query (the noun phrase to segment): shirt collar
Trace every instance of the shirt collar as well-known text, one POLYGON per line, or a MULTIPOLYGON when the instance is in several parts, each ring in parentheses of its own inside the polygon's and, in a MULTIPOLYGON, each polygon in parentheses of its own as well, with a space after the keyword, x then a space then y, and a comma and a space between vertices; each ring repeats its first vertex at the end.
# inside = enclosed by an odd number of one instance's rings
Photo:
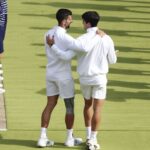
POLYGON ((98 29, 98 27, 90 27, 92 28, 88 28, 87 31, 88 32, 96 32, 98 29))
POLYGON ((56 29, 60 30, 64 32, 67 32, 66 29, 65 29, 60 26, 56 26, 56 29))

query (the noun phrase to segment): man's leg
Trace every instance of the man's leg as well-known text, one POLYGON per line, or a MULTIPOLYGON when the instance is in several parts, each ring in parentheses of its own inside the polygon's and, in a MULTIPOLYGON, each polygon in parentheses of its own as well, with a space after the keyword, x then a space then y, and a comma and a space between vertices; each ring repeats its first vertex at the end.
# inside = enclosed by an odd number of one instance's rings
POLYGON ((97 131, 100 124, 101 118, 101 111, 104 104, 104 100, 102 100, 94 99, 93 106, 93 110, 92 125, 92 131, 97 131))
POLYGON ((73 138, 73 131, 74 117, 74 97, 72 98, 65 98, 64 101, 66 109, 65 120, 67 131, 67 139, 65 143, 66 146, 70 145, 70 140, 74 139, 73 138))
POLYGON ((74 97, 72 98, 68 98, 64 99, 66 110, 65 121, 67 130, 68 129, 72 129, 73 128, 74 120, 74 97))
POLYGON ((54 95, 56 96, 48 96, 47 99, 47 104, 42 113, 41 120, 41 127, 46 128, 48 127, 51 115, 52 112, 57 103, 58 97, 58 95, 54 95))
POLYGON ((51 115, 51 114, 57 103, 58 99, 58 95, 54 95, 56 96, 48 96, 47 99, 47 103, 42 113, 41 120, 41 133, 40 138, 38 142, 38 146, 43 147, 47 146, 48 144, 49 146, 53 145, 54 142, 53 141, 49 141, 47 137, 47 132, 46 134, 47 130, 47 126, 48 127, 51 115))
POLYGON ((91 131, 91 123, 93 114, 93 110, 92 107, 93 109, 92 105, 93 107, 93 102, 92 98, 90 99, 86 99, 84 98, 85 105, 84 106, 84 113, 83 111, 84 115, 84 119, 86 130, 86 135, 87 137, 86 138, 87 140, 90 139, 91 131))
POLYGON ((97 142, 97 132, 100 124, 101 118, 101 113, 102 107, 104 103, 104 100, 94 99, 93 106, 93 114, 91 122, 92 128, 90 139, 87 144, 89 147, 89 149, 93 149, 91 148, 94 147, 97 149, 100 149, 100 146, 97 142))
POLYGON ((81 144, 82 143, 82 139, 80 138, 76 138, 73 136, 73 132, 74 116, 74 97, 72 98, 66 98, 64 99, 66 110, 65 120, 67 131, 67 138, 65 142, 65 145, 70 147, 81 144))

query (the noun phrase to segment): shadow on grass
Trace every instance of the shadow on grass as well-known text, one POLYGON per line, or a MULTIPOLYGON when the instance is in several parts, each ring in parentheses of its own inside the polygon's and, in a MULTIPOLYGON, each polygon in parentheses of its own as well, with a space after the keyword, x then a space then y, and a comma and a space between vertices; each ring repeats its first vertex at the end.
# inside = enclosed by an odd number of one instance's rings
POLYGON ((39 46, 44 48, 44 43, 31 43, 32 46, 39 46))
POLYGON ((122 87, 126 88, 141 89, 149 89, 150 84, 149 83, 145 83, 141 82, 142 83, 137 82, 133 82, 123 81, 109 80, 108 84, 109 86, 122 87))
MULTIPOLYGON (((107 2, 120 2, 125 3, 123 2, 132 3, 147 4, 150 4, 150 2, 145 1, 143 0, 143 1, 129 0, 107 0, 107 2)), ((101 2, 104 1, 102 2, 106 2, 106 0, 101 0, 101 2)), ((94 1, 100 1, 98 0, 92 0, 94 1)), ((87 0, 90 1, 91 1, 91 0, 87 0)))
POLYGON ((117 91, 113 89, 109 88, 108 89, 108 94, 107 99, 108 101, 119 102, 125 102, 127 100, 135 100, 133 99, 140 100, 150 100, 150 93, 148 92, 141 91, 139 92, 133 92, 127 91, 129 92, 123 91, 117 91))
MULTIPOLYGON (((46 54, 36 54, 36 56, 43 57, 47 58, 46 57, 46 54)), ((42 67, 41 66, 41 68, 42 68, 42 67)))
POLYGON ((129 69, 122 69, 110 68, 110 71, 109 72, 113 74, 117 74, 128 75, 139 75, 146 76, 150 76, 150 71, 146 71, 142 70, 144 71, 140 70, 135 70, 131 69, 133 70, 129 69))
POLYGON ((36 8, 37 6, 38 5, 52 6, 58 8, 66 7, 64 8, 75 9, 86 9, 99 10, 114 11, 121 11, 139 13, 146 13, 147 15, 148 11, 139 11, 139 8, 147 8, 148 10, 149 6, 125 6, 123 3, 122 7, 120 4, 116 5, 111 5, 111 3, 103 4, 98 4, 78 3, 80 2, 76 3, 62 2, 50 2, 46 3, 42 2, 22 2, 22 4, 29 5, 34 5, 36 8), (130 10, 135 7, 138 10, 130 10))
POLYGON ((116 50, 117 49, 121 52, 133 52, 146 53, 150 53, 149 48, 146 48, 134 47, 120 46, 116 46, 116 50))
POLYGON ((145 34, 150 33, 150 31, 144 31, 146 30, 140 31, 135 31, 121 30, 106 29, 103 30, 110 35, 120 36, 135 37, 146 38, 150 38, 150 36, 149 35, 145 35, 143 34, 147 33, 145 34))
POLYGON ((46 95, 46 88, 43 88, 41 89, 35 93, 42 95, 46 95))
POLYGON ((136 18, 130 17, 131 18, 127 17, 123 18, 125 17, 118 17, 114 16, 116 17, 112 16, 103 16, 102 15, 101 20, 100 22, 104 22, 102 21, 109 22, 114 22, 112 23, 119 22, 130 23, 145 24, 149 24, 149 18, 143 18, 145 17, 141 18, 135 17, 136 18))
MULTIPOLYGON (((145 24, 149 24, 149 18, 143 18, 145 17, 141 18, 136 17, 134 18, 132 17, 128 18, 130 17, 126 18, 128 17, 122 18, 124 17, 109 16, 102 16, 101 19, 100 23, 101 22, 115 22, 113 23, 118 22, 130 23, 145 24)), ((37 14, 25 13, 27 14, 19 14, 20 16, 29 17, 35 17, 33 18, 38 17, 38 18, 41 17, 45 17, 51 19, 56 19, 55 14, 39 14, 35 13, 37 14)), ((74 14, 73 12, 73 20, 79 20, 77 21, 81 20, 82 21, 81 15, 83 14, 74 14)), ((46 27, 45 29, 47 29, 46 27)))
MULTIPOLYGON (((38 148, 37 145, 37 141, 31 140, 26 140, 12 139, 0 139, 0 145, 5 145, 9 146, 13 145, 26 147, 37 148, 38 148)), ((68 147, 64 146, 64 143, 61 143, 55 142, 55 145, 52 147, 51 148, 49 147, 51 149, 55 149, 59 148, 60 149, 62 148, 65 149, 63 148, 67 149, 71 149, 68 147)), ((71 148, 75 150, 76 149, 81 149, 79 150, 84 149, 84 144, 81 145, 76 147, 71 148)))
POLYGON ((150 64, 150 59, 147 59, 135 58, 121 57, 119 56, 117 61, 120 63, 133 64, 131 65, 136 64, 150 64))
POLYGON ((26 140, 12 139, 0 139, 0 145, 8 145, 6 146, 16 145, 28 147, 36 148, 37 146, 36 147, 37 141, 31 140, 26 140))
POLYGON ((37 27, 28 27, 32 30, 43 30, 48 31, 50 29, 47 27, 39 27, 35 26, 37 27))
MULTIPOLYGON (((20 16, 27 17, 35 17, 33 18, 38 17, 39 18, 40 17, 44 17, 52 19, 55 19, 56 21, 56 14, 39 14, 35 13, 37 14, 32 13, 34 14, 28 13, 24 14, 19 14, 20 16)), ((82 20, 81 14, 73 14, 73 20, 82 20)), ((82 22, 81 21, 81 23, 82 23, 82 22)))
POLYGON ((22 4, 29 5, 33 5, 35 6, 40 5, 51 6, 59 8, 66 7, 64 8, 75 9, 88 9, 101 10, 105 10, 109 11, 107 10, 113 11, 120 10, 124 11, 127 10, 125 6, 116 5, 112 5, 96 4, 80 3, 81 2, 76 3, 64 2, 51 2, 45 3, 41 2, 43 3, 39 2, 22 2, 22 4))
MULTIPOLYGON (((46 97, 46 88, 43 88, 38 91, 36 93, 41 95, 45 95, 46 97)), ((75 89, 75 94, 81 94, 81 93, 80 89, 75 89)), ((76 83, 75 82, 75 84, 76 84, 76 83)))
POLYGON ((105 4, 93 4, 89 3, 91 4, 85 3, 72 3, 66 2, 68 3, 64 2, 50 2, 52 3, 47 3, 47 5, 48 5, 59 8, 64 7, 72 9, 86 9, 99 10, 114 11, 123 11, 127 12, 142 13, 146 13, 146 14, 150 12, 146 11, 140 11, 139 8, 144 8, 142 9, 147 8, 148 10, 149 6, 127 6, 123 5, 121 6, 120 4, 116 5, 111 5, 111 3, 107 4, 109 5, 105 4), (130 10, 135 7, 138 10, 130 10))
MULTIPOLYGON (((150 93, 148 92, 142 91, 134 92, 130 92, 130 89, 127 93, 127 91, 118 91, 111 88, 109 88, 109 86, 126 87, 136 89, 148 89, 149 84, 143 83, 130 82, 116 81, 110 81, 109 83, 108 90, 108 94, 107 99, 108 101, 121 102, 125 102, 127 100, 132 100, 136 99, 141 100, 150 100, 149 97, 150 97, 150 93)), ((36 92, 37 93, 42 95, 46 95, 46 89, 44 88, 36 92)), ((80 89, 75 89, 75 93, 77 96, 78 94, 81 95, 83 94, 81 92, 80 89)), ((75 79, 75 84, 79 84, 79 80, 77 79, 75 79)))
MULTIPOLYGON (((119 36, 126 37, 124 36, 129 37, 133 37, 146 38, 150 38, 150 36, 148 35, 144 35, 150 33, 150 31, 130 31, 126 30, 125 32, 125 30, 121 30, 107 29, 103 29, 105 32, 112 36, 119 36)), ((81 27, 73 27, 73 26, 66 32, 74 34, 79 34, 79 37, 80 35, 85 33, 85 30, 81 27)), ((43 30, 45 31, 49 29, 50 28, 40 27, 30 27, 31 30, 43 30)), ((33 43, 30 45, 37 46, 42 46, 45 44, 41 43, 33 43)))

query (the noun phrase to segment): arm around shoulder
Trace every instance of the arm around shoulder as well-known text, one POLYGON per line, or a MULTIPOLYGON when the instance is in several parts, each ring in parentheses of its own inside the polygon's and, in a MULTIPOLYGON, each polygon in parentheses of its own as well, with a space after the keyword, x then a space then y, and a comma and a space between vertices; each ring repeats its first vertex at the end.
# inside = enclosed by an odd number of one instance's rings
POLYGON ((55 53, 57 57, 61 59, 66 61, 70 61, 76 54, 75 52, 71 50, 65 51, 64 51, 60 49, 54 44, 51 48, 51 50, 55 53))

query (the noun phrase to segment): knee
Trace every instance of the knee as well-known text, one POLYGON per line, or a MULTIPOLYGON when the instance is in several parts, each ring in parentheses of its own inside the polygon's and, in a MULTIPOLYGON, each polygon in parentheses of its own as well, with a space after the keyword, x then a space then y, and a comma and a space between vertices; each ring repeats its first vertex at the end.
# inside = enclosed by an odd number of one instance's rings
POLYGON ((88 102, 85 102, 85 108, 88 109, 92 107, 92 101, 88 102))
POLYGON ((57 105, 57 101, 48 101, 47 106, 49 108, 53 108, 57 105))
POLYGON ((56 100, 53 104, 52 102, 52 106, 55 107, 57 105, 57 101, 56 100))
POLYGON ((72 98, 68 99, 63 100, 65 101, 66 113, 67 114, 74 114, 74 99, 72 98))
POLYGON ((66 114, 70 114, 71 115, 72 114, 73 116, 74 112, 74 109, 72 108, 67 108, 66 110, 66 114))

